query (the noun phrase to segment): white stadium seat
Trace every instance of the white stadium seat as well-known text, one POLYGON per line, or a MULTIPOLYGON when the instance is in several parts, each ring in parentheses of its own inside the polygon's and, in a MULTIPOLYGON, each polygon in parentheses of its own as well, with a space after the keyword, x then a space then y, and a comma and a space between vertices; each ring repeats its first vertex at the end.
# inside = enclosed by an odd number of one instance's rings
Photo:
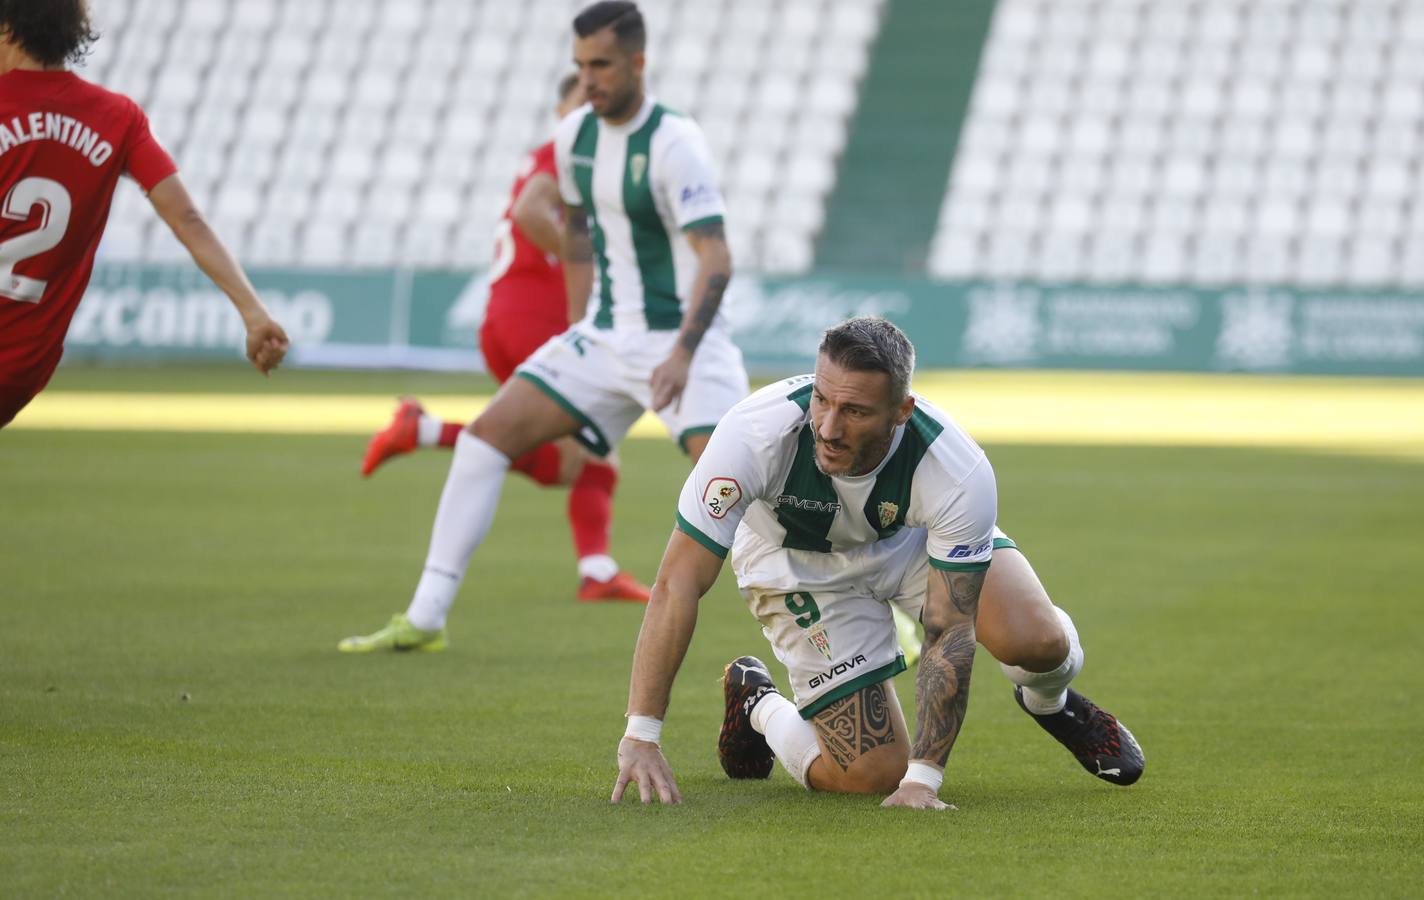
POLYGON ((1396 283, 1400 275, 1400 266, 1391 241, 1368 238, 1361 236, 1353 241, 1346 268, 1346 275, 1350 283, 1364 286, 1377 287, 1396 283))
POLYGON ((301 258, 311 266, 334 268, 346 264, 349 255, 346 229, 338 225, 320 222, 306 224, 302 231, 301 244, 301 258))
POLYGON ((398 228, 392 222, 380 221, 358 223, 353 234, 351 248, 348 258, 351 266, 358 268, 380 268, 392 266, 397 262, 400 236, 398 228))
POLYGON ((1239 281, 1242 276, 1242 265, 1241 242, 1235 235, 1204 234, 1195 243, 1188 271, 1194 274, 1199 282, 1211 285, 1223 285, 1239 281))
MULTIPOLYGON (((524 154, 552 132, 553 84, 570 68, 567 20, 579 5, 571 0, 531 0, 518 4, 448 0, 330 2, 323 0, 112 0, 95 8, 105 32, 91 70, 149 107, 156 128, 176 155, 188 181, 211 186, 212 215, 237 223, 280 215, 284 223, 243 232, 252 264, 344 266, 347 242, 361 238, 369 248, 380 237, 345 224, 373 212, 400 217, 376 265, 488 262, 488 235, 524 154), (404 225, 416 215, 431 223, 423 241, 404 225), (442 190, 412 190, 438 173, 442 190), (480 240, 460 240, 478 228, 480 240)), ((753 243, 738 268, 764 263, 779 273, 809 268, 885 0, 824 0, 647 0, 655 93, 702 121, 718 160, 733 162, 722 172, 728 195, 746 196, 748 207, 728 213, 754 225, 737 240, 753 243)), ((140 209, 115 204, 114 227, 130 257, 176 259, 174 248, 148 234, 140 209)), ((1060 83, 1045 78, 1035 97, 1046 110, 1066 111, 1075 99, 1060 83)), ((1075 37, 1056 43, 1055 73, 1077 71, 1075 37)), ((1091 12, 1064 12, 1061 29, 1081 36, 1096 21, 1091 12)))
POLYGON ((1311 237, 1302 241, 1298 253, 1292 279, 1304 285, 1314 287, 1328 286, 1338 284, 1342 279, 1344 272, 1344 241, 1333 237, 1311 237))
POLYGON ((1180 279, 1218 285, 1236 281, 1379 285, 1398 279, 1424 280, 1424 255, 1401 254, 1397 248, 1424 241, 1424 213, 1414 214, 1424 160, 1424 52, 1424 13, 1396 0, 1270 0, 1203 0, 1191 5, 1130 0, 1000 0, 932 245, 931 271, 939 277, 1000 277, 1008 268, 1005 249, 994 258, 967 250, 983 234, 989 248, 1001 234, 1037 247, 1036 277, 1070 279, 1065 246, 1085 231, 1093 237, 1080 255, 1089 281, 1180 279), (1087 216, 1084 196, 1097 198, 1087 216))

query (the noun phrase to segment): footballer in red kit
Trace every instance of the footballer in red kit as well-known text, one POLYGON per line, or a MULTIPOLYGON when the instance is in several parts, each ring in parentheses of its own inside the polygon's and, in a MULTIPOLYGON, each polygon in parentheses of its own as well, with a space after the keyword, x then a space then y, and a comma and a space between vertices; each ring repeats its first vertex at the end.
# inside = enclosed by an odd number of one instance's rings
MULTIPOLYGON (((569 327, 567 294, 560 257, 563 223, 553 145, 551 141, 532 152, 514 181, 510 201, 496 228, 494 257, 489 273, 489 296, 479 336, 480 348, 490 374, 503 384, 526 358, 569 327)), ((649 589, 621 570, 609 554, 612 500, 618 473, 611 461, 594 459, 573 440, 565 438, 536 448, 511 462, 510 467, 543 486, 567 485, 571 488, 567 510, 578 560, 579 586, 576 598, 585 601, 646 601, 649 589)), ((443 421, 428 414, 415 398, 402 399, 389 425, 371 438, 362 465, 362 475, 369 476, 387 460, 425 446, 453 448, 466 424, 443 421)), ((576 75, 561 81, 557 109, 560 118, 584 103, 584 97, 576 75)), ((383 648, 388 628, 375 635, 343 641, 340 648, 351 653, 383 648)))
POLYGON ((513 217, 514 207, 526 186, 537 176, 542 175, 553 181, 557 179, 552 141, 533 151, 513 185, 510 204, 497 226, 496 253, 490 272, 489 298, 480 335, 480 347, 490 373, 502 384, 510 377, 515 368, 546 341, 568 329, 568 314, 563 272, 557 255, 541 249, 516 225, 513 217))
POLYGON ((151 134, 145 113, 132 100, 86 81, 65 68, 65 63, 82 57, 93 38, 84 0, 17 0, 0 5, 0 428, 7 424, 48 382, 60 360, 67 328, 86 290, 120 175, 132 177, 203 269, 227 293, 247 325, 247 356, 264 375, 279 364, 287 347, 287 337, 267 313, 234 260, 202 220, 177 175, 177 166, 151 134))

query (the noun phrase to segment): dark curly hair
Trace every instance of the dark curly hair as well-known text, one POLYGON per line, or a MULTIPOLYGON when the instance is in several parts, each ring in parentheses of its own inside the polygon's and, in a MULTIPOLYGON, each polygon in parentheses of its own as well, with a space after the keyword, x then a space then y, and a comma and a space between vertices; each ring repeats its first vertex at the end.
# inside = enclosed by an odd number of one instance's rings
POLYGON ((46 67, 81 62, 99 36, 92 26, 86 0, 0 0, 0 33, 12 40, 28 55, 46 67))

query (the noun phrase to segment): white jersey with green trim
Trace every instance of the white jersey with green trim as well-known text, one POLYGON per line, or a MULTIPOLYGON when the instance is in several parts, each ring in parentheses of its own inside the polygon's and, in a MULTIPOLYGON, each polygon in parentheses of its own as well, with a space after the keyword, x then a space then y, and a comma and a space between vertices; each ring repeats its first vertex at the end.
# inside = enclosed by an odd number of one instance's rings
POLYGON ((677 331, 697 273, 697 259, 682 231, 705 224, 721 224, 726 209, 704 135, 695 122, 647 97, 636 116, 621 125, 611 125, 596 116, 586 104, 560 122, 555 137, 555 156, 563 202, 587 211, 594 254, 594 283, 584 320, 599 328, 622 332, 677 331))
POLYGON ((997 511, 996 479, 984 452, 948 415, 917 394, 910 421, 896 429, 886 458, 870 473, 853 477, 827 476, 816 467, 809 405, 814 376, 803 375, 772 384, 747 397, 722 418, 680 495, 676 526, 723 558, 731 550, 740 588, 793 591, 822 589, 865 581, 906 540, 924 543, 932 566, 945 570, 980 571, 989 566, 997 511))

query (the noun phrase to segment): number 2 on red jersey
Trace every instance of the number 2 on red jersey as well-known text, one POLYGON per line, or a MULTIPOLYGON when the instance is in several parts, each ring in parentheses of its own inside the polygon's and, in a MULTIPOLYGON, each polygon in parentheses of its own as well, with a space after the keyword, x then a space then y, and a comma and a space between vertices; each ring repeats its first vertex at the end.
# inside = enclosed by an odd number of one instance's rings
POLYGON ((40 177, 26 177, 17 182, 5 196, 0 207, 0 215, 9 220, 26 222, 37 205, 43 210, 38 228, 0 242, 0 296, 21 302, 40 303, 47 285, 46 281, 14 274, 16 264, 52 249, 61 242, 69 223, 72 207, 71 195, 60 182, 40 177))

